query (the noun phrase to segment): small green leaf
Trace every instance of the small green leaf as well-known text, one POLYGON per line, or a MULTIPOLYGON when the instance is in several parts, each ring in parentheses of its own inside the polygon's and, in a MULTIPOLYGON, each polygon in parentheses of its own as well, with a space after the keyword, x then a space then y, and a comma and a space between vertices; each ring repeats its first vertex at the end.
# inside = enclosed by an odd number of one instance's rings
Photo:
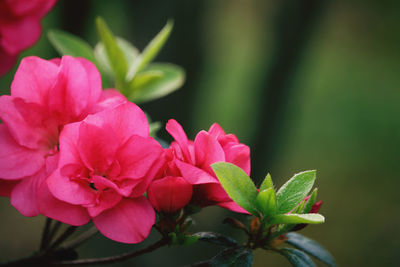
POLYGON ((156 57, 160 50, 163 46, 168 38, 172 30, 173 26, 173 21, 169 20, 162 30, 156 35, 150 43, 146 46, 141 55, 141 60, 139 65, 138 66, 137 71, 141 70, 156 57))
POLYGON ((260 192, 272 187, 273 189, 273 184, 272 179, 270 174, 268 173, 265 178, 260 187, 260 192))
POLYGON ((66 32, 59 30, 52 30, 48 32, 48 36, 49 40, 56 50, 62 55, 69 55, 75 57, 82 57, 96 64, 96 61, 94 56, 92 47, 88 43, 82 39, 76 36, 66 32))
POLYGON ((256 206, 257 190, 253 182, 249 176, 239 167, 233 164, 225 162, 220 162, 210 165, 213 169, 221 184, 231 199, 237 203, 240 206, 249 212, 254 215, 258 215, 258 210, 257 212, 256 206))
POLYGON ((295 267, 314 267, 316 266, 309 256, 303 252, 299 250, 290 248, 283 248, 278 251, 281 255, 285 256, 290 263, 295 267))
POLYGON ((314 214, 282 214, 274 216, 271 222, 271 224, 303 224, 301 223, 308 224, 317 224, 324 223, 325 218, 321 215, 312 213, 314 214))
POLYGON ((277 213, 280 214, 287 213, 299 204, 299 202, 303 200, 311 189, 314 183, 316 176, 316 170, 307 171, 296 174, 280 188, 276 195, 278 208, 277 213))
POLYGON ((96 21, 97 30, 101 40, 104 45, 107 55, 109 61, 117 82, 121 83, 125 83, 125 77, 127 72, 128 64, 124 54, 111 31, 108 27, 104 20, 99 16, 96 21))
POLYGON ((256 200, 257 206, 259 210, 260 210, 264 217, 270 217, 275 215, 277 207, 276 206, 276 199, 275 192, 273 188, 274 187, 269 187, 269 188, 260 192, 259 193, 256 200))
POLYGON ((304 208, 302 212, 303 213, 309 213, 312 207, 316 201, 318 189, 316 188, 315 188, 309 198, 305 204, 304 208))
POLYGON ((212 258, 207 266, 216 267, 251 267, 253 262, 253 255, 252 250, 247 248, 241 247, 237 247, 233 248, 228 248, 224 250, 212 258))
POLYGON ((130 85, 128 99, 136 103, 141 103, 145 102, 165 96, 180 88, 184 82, 185 78, 185 74, 184 70, 180 67, 172 64, 164 64, 158 63, 156 64, 151 64, 135 77, 130 85), (136 78, 141 77, 138 79, 136 78))
POLYGON ((335 267, 336 265, 335 261, 332 255, 323 247, 318 243, 317 242, 302 235, 297 233, 291 232, 286 234, 286 237, 289 239, 285 242, 307 253, 323 262, 332 267, 335 267))
POLYGON ((236 240, 233 239, 227 236, 222 235, 222 234, 211 232, 200 232, 193 234, 193 236, 197 236, 200 241, 203 241, 215 244, 220 245, 227 247, 233 247, 238 245, 236 241, 236 240))
POLYGON ((161 128, 162 127, 161 123, 157 121, 158 122, 153 122, 149 124, 149 136, 154 137, 155 137, 157 133, 161 128))

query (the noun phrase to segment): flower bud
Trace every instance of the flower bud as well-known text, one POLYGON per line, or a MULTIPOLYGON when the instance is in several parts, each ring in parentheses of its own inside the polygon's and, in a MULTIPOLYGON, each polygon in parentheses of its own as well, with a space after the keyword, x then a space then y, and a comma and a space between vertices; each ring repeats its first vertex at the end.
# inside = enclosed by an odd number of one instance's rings
POLYGON ((153 181, 150 185, 147 192, 150 202, 153 206, 158 212, 174 213, 188 204, 192 196, 193 188, 192 190, 192 185, 187 182, 184 178, 180 177, 167 176, 163 178, 153 181))

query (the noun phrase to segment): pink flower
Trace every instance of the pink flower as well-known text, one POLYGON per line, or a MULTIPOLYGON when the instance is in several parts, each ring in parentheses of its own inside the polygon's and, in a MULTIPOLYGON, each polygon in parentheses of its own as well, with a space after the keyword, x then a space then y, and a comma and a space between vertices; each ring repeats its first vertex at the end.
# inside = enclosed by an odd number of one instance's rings
POLYGON ((59 135, 66 124, 83 120, 88 115, 126 101, 124 97, 113 90, 102 91, 100 75, 94 65, 85 59, 66 56, 59 60, 58 64, 35 57, 28 57, 23 59, 16 73, 11 86, 11 96, 5 95, 0 97, 0 117, 4 124, 0 124, 0 178, 3 179, 1 195, 10 196, 11 204, 21 213, 26 216, 36 216, 39 212, 37 206, 37 192, 42 182, 53 170, 57 164, 59 141, 59 135))
MULTIPOLYGON (((149 201, 143 196, 149 184, 160 167, 159 158, 162 152, 162 148, 153 138, 149 137, 149 126, 144 113, 133 103, 127 102, 114 108, 89 116, 81 122, 66 125, 60 136, 60 157, 57 169, 46 181, 50 193, 59 201, 73 205, 78 209, 85 209, 85 214, 68 214, 68 216, 76 216, 76 218, 67 218, 67 220, 86 221, 92 220, 96 227, 107 237, 116 241, 127 243, 137 243, 143 241, 148 235, 155 220, 155 213, 149 201)), ((62 221, 66 221, 65 211, 57 207, 59 202, 53 203, 50 198, 48 201, 40 201, 39 208, 44 215, 62 221)), ((39 193, 39 197, 46 195, 39 193)))
POLYGON ((0 76, 6 73, 14 64, 19 53, 31 46, 39 39, 41 32, 40 20, 49 12, 56 2, 56 0, 2 0, 0 3, 0 76))
POLYGON ((250 151, 248 146, 241 144, 235 136, 231 134, 226 134, 218 124, 213 124, 210 128, 208 132, 204 131, 199 132, 194 141, 189 141, 181 126, 174 120, 170 120, 167 124, 166 129, 175 139, 170 148, 165 151, 164 155, 166 162, 158 175, 149 188, 148 194, 150 200, 157 210, 161 210, 167 212, 175 211, 190 203, 203 207, 211 205, 217 205, 234 211, 247 213, 242 208, 232 201, 222 187, 215 175, 210 165, 216 162, 224 161, 232 163, 240 167, 248 174, 250 173, 250 151), (161 193, 165 199, 170 199, 171 206, 167 203, 160 204, 161 201, 157 199, 161 193), (192 190, 188 189, 188 184, 192 185, 192 190), (170 196, 165 196, 168 194, 174 194, 170 196), (174 185, 179 188, 173 188, 174 185))

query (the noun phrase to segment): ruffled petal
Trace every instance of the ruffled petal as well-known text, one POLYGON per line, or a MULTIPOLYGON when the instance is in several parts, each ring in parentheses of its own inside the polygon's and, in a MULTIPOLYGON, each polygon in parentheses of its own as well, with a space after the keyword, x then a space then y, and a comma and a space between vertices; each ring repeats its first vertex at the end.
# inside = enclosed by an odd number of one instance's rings
POLYGON ((114 89, 105 89, 107 90, 103 90, 101 95, 94 109, 94 113, 97 113, 106 109, 110 109, 122 104, 128 101, 125 96, 124 96, 116 90, 114 89))
POLYGON ((218 206, 222 207, 235 212, 246 214, 250 214, 249 212, 245 210, 237 204, 235 202, 231 201, 230 202, 226 202, 218 203, 218 206))
POLYGON ((19 97, 23 99, 28 102, 31 102, 43 105, 48 102, 48 94, 50 90, 54 85, 56 78, 58 74, 58 66, 47 60, 45 60, 35 56, 30 56, 22 59, 20 64, 14 77, 14 79, 11 85, 11 93, 13 97, 19 97))
POLYGON ((172 119, 171 119, 167 122, 166 127, 166 129, 169 134, 173 137, 178 144, 181 149, 183 156, 187 162, 192 163, 194 163, 194 158, 191 154, 189 150, 189 141, 182 127, 176 120, 172 119))
POLYGON ((217 139, 212 136, 204 131, 200 131, 197 135, 194 142, 195 155, 196 159, 196 165, 201 167, 203 170, 212 174, 214 173, 210 165, 216 162, 225 161, 225 154, 221 146, 218 142, 217 139))
POLYGON ((19 145, 16 143, 9 133, 5 125, 0 125, 0 172, 1 178, 9 180, 14 179, 20 179, 24 177, 32 175, 38 172, 45 164, 44 151, 33 150, 19 145))
POLYGON ((149 201, 144 197, 140 197, 135 199, 124 199, 120 201, 118 205, 101 213, 100 215, 93 218, 93 222, 102 234, 115 241, 125 243, 138 243, 143 241, 148 236, 155 221, 155 213, 149 201))
POLYGON ((16 62, 17 56, 16 54, 10 54, 5 51, 4 50, 4 49, 0 47, 0 77, 4 75, 9 71, 10 71, 16 62))
POLYGON ((1 180, 0 178, 0 196, 6 197, 10 197, 11 193, 14 188, 20 181, 21 180, 1 180))
POLYGON ((199 168, 181 161, 177 160, 175 160, 176 165, 179 169, 184 179, 191 184, 195 184, 214 183, 219 183, 219 181, 214 177, 205 171, 199 168))
POLYGON ((96 205, 87 208, 88 212, 91 217, 95 217, 99 215, 102 212, 111 208, 112 208, 120 202, 122 198, 122 196, 112 190, 108 190, 100 193, 98 198, 97 201, 96 205))
POLYGON ((230 142, 232 143, 229 143, 223 147, 224 151, 225 151, 226 161, 232 163, 241 168, 245 171, 247 175, 250 175, 250 169, 251 171, 250 163, 251 165, 250 158, 250 149, 247 145, 234 143, 230 142))

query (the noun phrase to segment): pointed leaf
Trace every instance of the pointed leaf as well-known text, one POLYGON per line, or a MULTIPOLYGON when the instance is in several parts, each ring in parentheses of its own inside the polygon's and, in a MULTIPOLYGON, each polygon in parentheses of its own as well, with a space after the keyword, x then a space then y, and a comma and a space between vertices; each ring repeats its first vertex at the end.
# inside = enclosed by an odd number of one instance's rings
POLYGON ((128 64, 124 54, 111 31, 108 27, 104 20, 99 16, 96 21, 97 30, 101 40, 104 45, 107 55, 109 61, 112 69, 117 81, 123 83, 125 80, 125 76, 127 72, 128 64))
POLYGON ((319 224, 324 223, 325 220, 323 216, 319 214, 313 214, 282 214, 274 216, 270 224, 319 224))
POLYGON ((332 255, 323 247, 318 243, 315 241, 300 234, 292 232, 289 233, 285 236, 289 239, 285 242, 307 253, 323 262, 332 267, 335 267, 336 265, 335 261, 332 255))
POLYGON ((287 213, 299 204, 299 202, 303 200, 311 189, 314 183, 316 176, 316 170, 307 171, 296 174, 280 188, 276 195, 278 208, 277 212, 278 214, 287 213))
POLYGON ((254 215, 258 215, 258 210, 257 212, 256 206, 257 190, 253 182, 249 176, 239 167, 233 164, 224 162, 220 162, 210 165, 213 169, 221 184, 231 199, 237 203, 240 206, 249 212, 254 215))
POLYGON ((184 70, 180 67, 172 64, 164 64, 159 63, 155 64, 151 64, 142 72, 136 76, 130 85, 128 99, 136 103, 141 103, 160 98, 167 95, 180 88, 184 82, 185 78, 185 74, 184 70), (136 79, 140 76, 139 80, 136 79))
POLYGON ((277 252, 281 254, 286 257, 289 262, 295 267, 314 267, 316 266, 309 256, 303 252, 299 250, 290 248, 283 248, 277 252))
POLYGON ((197 236, 199 240, 211 243, 228 247, 233 247, 238 245, 236 241, 236 240, 233 239, 227 236, 222 235, 222 234, 211 232, 200 232, 193 234, 193 236, 197 236))
POLYGON ((92 47, 88 43, 82 39, 76 36, 66 32, 59 30, 52 30, 48 32, 48 38, 51 43, 60 55, 69 55, 75 57, 82 57, 96 64, 96 61, 94 56, 92 47))
POLYGON ((260 187, 260 192, 265 190, 271 187, 273 188, 273 184, 272 179, 270 174, 268 173, 265 178, 260 187))
POLYGON ((317 188, 315 188, 309 198, 305 204, 304 208, 302 213, 309 213, 312 207, 316 201, 317 196, 317 192, 318 192, 317 188))
POLYGON ((275 215, 277 207, 276 206, 276 199, 275 192, 272 186, 269 188, 260 192, 259 193, 256 200, 258 209, 260 210, 264 217, 269 217, 275 215))
POLYGON ((169 20, 162 30, 160 31, 146 47, 143 51, 141 57, 142 57, 139 65, 137 71, 141 70, 156 57, 160 50, 163 46, 168 38, 172 30, 173 26, 173 21, 169 20))

